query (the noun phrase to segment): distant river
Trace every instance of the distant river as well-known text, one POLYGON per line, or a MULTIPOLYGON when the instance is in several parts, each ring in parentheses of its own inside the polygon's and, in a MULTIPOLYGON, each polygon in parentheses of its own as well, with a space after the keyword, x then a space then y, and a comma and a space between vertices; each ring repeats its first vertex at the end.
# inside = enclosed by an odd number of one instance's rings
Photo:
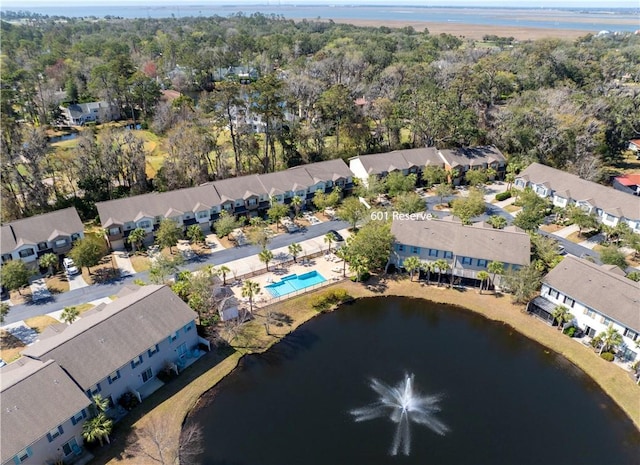
MULTIPOLYGON (((622 9, 608 11, 597 9, 557 9, 481 8, 472 8, 458 7, 454 8, 403 6, 330 6, 308 5, 301 6, 289 5, 167 5, 148 6, 144 5, 118 6, 88 5, 71 6, 51 6, 29 7, 24 9, 32 12, 51 16, 82 17, 95 17, 116 16, 127 18, 161 18, 199 16, 227 16, 240 12, 248 15, 259 12, 268 15, 276 15, 292 19, 322 19, 400 21, 422 21, 426 22, 505 26, 527 28, 543 28, 598 31, 602 30, 619 31, 632 31, 640 29, 640 10, 622 9)), ((1 11, 22 9, 2 5, 1 11)))

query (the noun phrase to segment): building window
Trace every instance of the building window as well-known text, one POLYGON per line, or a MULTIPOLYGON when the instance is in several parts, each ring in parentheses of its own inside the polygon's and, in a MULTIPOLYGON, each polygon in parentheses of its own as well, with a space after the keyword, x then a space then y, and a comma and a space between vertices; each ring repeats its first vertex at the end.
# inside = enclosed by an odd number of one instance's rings
POLYGON ((193 328, 193 322, 190 322, 184 326, 184 329, 185 333, 189 331, 193 328))
POLYGON ((436 249, 429 249, 429 256, 432 257, 437 257, 438 255, 438 250, 436 249))
POLYGON ((159 346, 156 344, 155 346, 149 349, 148 350, 148 355, 150 359, 153 355, 154 355, 159 352, 159 346))
POLYGON ((10 261, 12 260, 12 258, 11 254, 3 254, 1 257, 3 262, 10 261))
POLYGON ((153 376, 153 373, 151 368, 149 368, 146 370, 141 374, 142 376, 143 383, 145 383, 150 380, 153 376))
POLYGON ((637 333, 634 331, 627 328, 626 328, 623 334, 626 337, 632 340, 634 340, 638 337, 638 333, 637 333))
POLYGON ((172 333, 169 337, 169 342, 174 342, 178 337, 179 335, 177 330, 176 332, 172 333))
POLYGON ((80 238, 80 234, 78 233, 73 233, 71 236, 71 238, 72 242, 73 242, 79 239, 80 238))
POLYGON ((55 245, 57 247, 63 247, 67 245, 67 241, 66 239, 56 240, 55 245))
POLYGON ((478 264, 477 262, 478 267, 485 268, 487 267, 488 261, 484 259, 478 259, 478 264))
POLYGON ((87 394, 90 398, 100 393, 101 392, 101 388, 100 383, 97 383, 96 385, 88 390, 87 389, 87 394))
POLYGON ((54 439, 63 434, 63 429, 61 425, 51 430, 47 433, 47 438, 49 442, 52 442, 54 439))
POLYGON ((567 296, 564 296, 563 303, 567 305, 572 308, 573 308, 575 303, 574 299, 571 298, 567 296))
POLYGON ((133 369, 141 364, 143 360, 142 357, 142 355, 139 356, 131 361, 131 368, 133 369))
POLYGON ((31 256, 35 254, 35 251, 32 249, 24 249, 26 250, 22 250, 18 253, 21 258, 25 258, 31 256))
POLYGON ((119 370, 116 370, 116 371, 110 374, 107 379, 108 379, 108 383, 111 384, 115 381, 119 379, 120 379, 121 376, 119 370))
POLYGON ((83 409, 71 418, 71 421, 73 425, 75 425, 81 421, 81 420, 86 418, 87 416, 86 410, 84 409, 83 409))
POLYGON ((81 453, 76 440, 77 439, 73 438, 71 440, 64 444, 63 443, 62 449, 65 456, 68 456, 72 454, 70 453, 77 453, 75 452, 81 453))
POLYGON ((461 257, 462 259, 461 261, 462 265, 471 265, 472 261, 473 260, 469 257, 461 257))
POLYGON ((46 242, 39 242, 37 246, 39 251, 46 250, 48 248, 49 248, 46 242))
POLYGON ((585 308, 584 310, 584 314, 585 314, 591 318, 595 318, 595 312, 592 310, 588 308, 585 308))
POLYGON ((152 225, 151 221, 145 220, 147 221, 142 221, 138 223, 138 227, 145 229, 148 229, 152 227, 152 225))
POLYGON ((204 219, 209 217, 209 212, 207 211, 200 211, 202 212, 197 212, 197 218, 200 219, 204 219))
POLYGON ((601 317, 601 322, 606 326, 610 326, 612 324, 612 320, 604 316, 601 317))
POLYGON ((444 254, 444 258, 447 259, 452 259, 453 257, 453 253, 449 251, 445 251, 444 254))
POLYGON ((30 447, 27 447, 27 448, 23 450, 14 456, 14 463, 19 464, 25 461, 32 455, 32 451, 30 447))
POLYGON ((404 250, 404 246, 403 244, 399 244, 397 245, 397 249, 399 252, 403 252, 404 250))
POLYGON ((412 248, 411 252, 414 254, 418 254, 420 249, 418 247, 412 246, 412 248))

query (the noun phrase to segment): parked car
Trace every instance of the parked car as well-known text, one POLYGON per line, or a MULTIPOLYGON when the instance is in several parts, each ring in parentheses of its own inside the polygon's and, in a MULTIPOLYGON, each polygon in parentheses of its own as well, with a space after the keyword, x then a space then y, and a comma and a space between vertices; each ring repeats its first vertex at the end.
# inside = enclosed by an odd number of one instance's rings
POLYGON ((336 242, 344 242, 344 240, 343 236, 338 233, 338 232, 334 230, 330 230, 326 233, 328 234, 332 234, 335 238, 336 242))
POLYGON ((557 253, 560 255, 565 255, 567 253, 565 247, 562 245, 558 245, 557 249, 557 253))
POLYGON ((74 275, 79 273, 79 271, 77 267, 71 258, 64 258, 63 260, 63 264, 64 268, 68 275, 74 275))

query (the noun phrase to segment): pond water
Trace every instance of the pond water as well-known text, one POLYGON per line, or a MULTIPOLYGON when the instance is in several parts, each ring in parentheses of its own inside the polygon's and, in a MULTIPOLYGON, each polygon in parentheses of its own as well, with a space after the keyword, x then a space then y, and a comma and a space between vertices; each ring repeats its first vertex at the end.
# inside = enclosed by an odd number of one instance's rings
POLYGON ((489 321, 463 309, 406 298, 384 297, 364 299, 312 320, 264 354, 244 358, 239 368, 203 397, 198 410, 187 419, 204 429, 204 451, 195 463, 212 465, 401 464, 599 464, 637 464, 640 451, 640 434, 623 412, 580 370, 564 359, 502 324, 489 321), (376 378, 385 390, 402 382, 413 373, 412 389, 427 399, 440 395, 432 425, 409 424, 410 455, 390 454, 398 425, 388 415, 356 423, 352 410, 373 404, 381 398, 371 387, 371 380, 376 378), (435 423, 445 425, 439 435, 435 423))

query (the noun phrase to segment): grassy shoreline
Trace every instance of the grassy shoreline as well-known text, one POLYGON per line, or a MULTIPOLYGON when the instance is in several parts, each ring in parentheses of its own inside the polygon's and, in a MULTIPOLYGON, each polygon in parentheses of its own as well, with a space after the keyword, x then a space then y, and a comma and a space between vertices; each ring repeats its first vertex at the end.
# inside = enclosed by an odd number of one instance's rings
POLYGON ((223 359, 211 353, 199 361, 179 378, 159 391, 124 422, 110 446, 100 450, 93 463, 116 464, 139 464, 154 463, 139 456, 133 457, 126 453, 127 436, 132 430, 141 429, 158 418, 169 418, 165 440, 174 445, 171 449, 177 449, 182 425, 201 397, 234 370, 244 355, 266 351, 285 336, 320 313, 311 308, 310 302, 317 293, 332 288, 344 288, 355 298, 390 296, 400 296, 425 299, 433 302, 457 306, 481 315, 491 320, 502 322, 527 337, 562 355, 582 370, 601 387, 627 415, 640 431, 640 403, 638 399, 638 387, 627 373, 618 367, 597 357, 591 350, 523 311, 523 307, 511 304, 509 296, 480 295, 473 289, 462 291, 443 287, 429 286, 401 278, 397 279, 381 279, 366 286, 348 281, 334 284, 319 291, 278 303, 272 309, 291 317, 291 325, 283 327, 272 327, 269 335, 265 332, 261 310, 256 313, 256 318, 247 324, 233 340, 233 351, 223 359))

